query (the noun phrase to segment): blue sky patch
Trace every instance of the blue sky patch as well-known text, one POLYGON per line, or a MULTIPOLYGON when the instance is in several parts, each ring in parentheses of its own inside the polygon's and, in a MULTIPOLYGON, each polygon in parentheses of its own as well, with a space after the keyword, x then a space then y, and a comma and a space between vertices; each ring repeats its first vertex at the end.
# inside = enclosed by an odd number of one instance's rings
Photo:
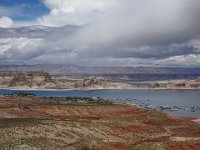
POLYGON ((43 4, 42 0, 0 0, 0 17, 5 16, 12 18, 13 20, 20 21, 27 21, 34 20, 39 17, 49 13, 51 11, 43 4))

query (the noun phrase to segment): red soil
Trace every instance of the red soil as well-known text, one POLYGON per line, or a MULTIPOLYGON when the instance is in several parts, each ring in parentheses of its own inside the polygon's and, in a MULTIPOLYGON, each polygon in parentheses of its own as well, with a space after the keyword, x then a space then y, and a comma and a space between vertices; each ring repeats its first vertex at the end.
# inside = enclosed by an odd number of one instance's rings
POLYGON ((120 150, 126 150, 127 148, 125 144, 121 143, 109 143, 113 149, 120 150))

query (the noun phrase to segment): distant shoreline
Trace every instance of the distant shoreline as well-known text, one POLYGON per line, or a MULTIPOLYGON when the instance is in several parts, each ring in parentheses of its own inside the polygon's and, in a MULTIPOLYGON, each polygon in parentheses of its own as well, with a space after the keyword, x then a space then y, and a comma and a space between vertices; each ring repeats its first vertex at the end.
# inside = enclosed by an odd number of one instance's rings
POLYGON ((126 89, 127 90, 155 90, 170 91, 193 91, 200 92, 200 89, 190 88, 135 88, 137 87, 130 88, 132 87, 115 88, 111 87, 113 88, 84 88, 86 89, 82 88, 78 88, 64 89, 55 89, 43 88, 45 89, 41 88, 29 88, 31 89, 27 88, 0 88, 0 90, 9 90, 24 91, 75 91, 73 90, 82 91, 86 91, 101 90, 122 90, 126 89))
POLYGON ((191 121, 195 122, 200 124, 200 118, 196 118, 198 119, 192 119, 191 121))

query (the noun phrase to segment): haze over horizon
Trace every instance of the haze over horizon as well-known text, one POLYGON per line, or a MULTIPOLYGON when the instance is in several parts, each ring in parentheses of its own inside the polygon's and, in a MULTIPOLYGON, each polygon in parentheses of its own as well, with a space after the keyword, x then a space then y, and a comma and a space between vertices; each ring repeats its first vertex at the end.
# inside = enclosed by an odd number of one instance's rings
POLYGON ((178 67, 181 66, 194 67, 200 65, 200 0, 132 0, 46 0, 0 0, 0 64, 71 64, 89 66, 158 66, 178 67))

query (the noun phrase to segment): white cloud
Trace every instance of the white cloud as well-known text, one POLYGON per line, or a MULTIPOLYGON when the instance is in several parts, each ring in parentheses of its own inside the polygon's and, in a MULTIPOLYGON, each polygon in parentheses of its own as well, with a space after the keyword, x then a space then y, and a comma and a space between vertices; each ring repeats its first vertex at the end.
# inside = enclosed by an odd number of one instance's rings
POLYGON ((28 59, 33 58, 31 57, 35 57, 38 55, 36 54, 41 55, 41 52, 39 52, 38 46, 42 44, 41 43, 42 39, 34 39, 24 38, 20 37, 22 38, 1 38, 0 41, 0 58, 3 62, 3 60, 12 59, 11 61, 15 59, 22 60, 22 61, 28 59))
POLYGON ((11 18, 7 17, 1 17, 0 20, 0 27, 5 28, 11 27, 13 24, 13 22, 11 18))
POLYGON ((38 18, 38 22, 43 25, 54 26, 62 26, 67 24, 82 25, 93 22, 103 15, 105 13, 109 13, 110 9, 115 7, 115 5, 120 1, 118 0, 70 0, 44 0, 44 4, 50 9, 50 14, 47 15, 42 17, 38 18))
POLYGON ((161 66, 199 66, 200 64, 200 55, 197 55, 191 54, 189 55, 173 56, 169 58, 160 60, 156 60, 155 59, 154 64, 159 64, 161 66))

